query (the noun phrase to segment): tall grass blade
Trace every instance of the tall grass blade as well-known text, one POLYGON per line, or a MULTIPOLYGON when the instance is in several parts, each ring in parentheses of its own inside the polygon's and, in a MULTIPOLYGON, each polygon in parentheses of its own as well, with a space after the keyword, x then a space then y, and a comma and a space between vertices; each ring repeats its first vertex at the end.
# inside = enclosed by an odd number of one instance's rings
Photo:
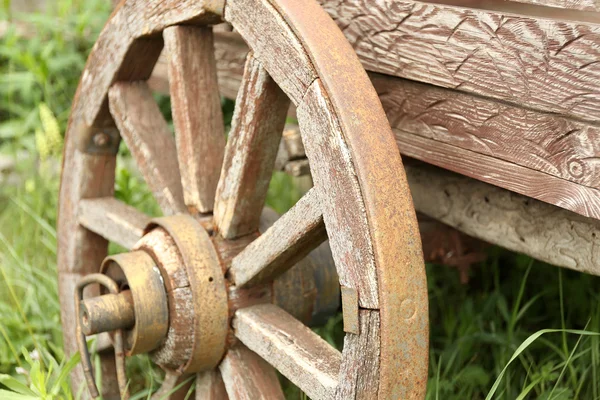
POLYGON ((545 329, 537 332, 528 337, 516 350, 497 378, 488 394, 485 399, 487 400, 491 400, 496 392, 498 387, 502 381, 502 379, 511 363, 528 347, 534 342, 541 336, 548 333, 558 333, 575 334, 585 336, 600 336, 600 333, 581 330, 557 329, 545 329))

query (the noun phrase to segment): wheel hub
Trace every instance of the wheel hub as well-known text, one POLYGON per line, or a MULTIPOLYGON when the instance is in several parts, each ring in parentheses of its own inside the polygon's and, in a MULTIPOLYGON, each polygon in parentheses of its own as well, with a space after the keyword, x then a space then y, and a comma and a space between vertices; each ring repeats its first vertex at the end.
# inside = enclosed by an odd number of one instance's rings
POLYGON ((124 329, 124 349, 127 355, 150 353, 153 361, 165 369, 183 373, 198 372, 213 369, 223 357, 226 347, 229 315, 226 283, 223 270, 216 250, 208 233, 197 220, 187 214, 154 219, 147 227, 145 234, 134 247, 132 252, 107 257, 102 264, 101 272, 116 282, 120 290, 119 295, 109 294, 82 301, 80 311, 82 330, 86 335, 124 329))

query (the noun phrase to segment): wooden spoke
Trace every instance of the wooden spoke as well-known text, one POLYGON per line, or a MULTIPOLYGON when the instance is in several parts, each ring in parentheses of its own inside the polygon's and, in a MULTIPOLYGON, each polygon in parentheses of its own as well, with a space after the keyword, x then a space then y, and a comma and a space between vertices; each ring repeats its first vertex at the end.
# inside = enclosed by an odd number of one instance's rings
POLYGON ((238 310, 234 316, 233 323, 236 337, 250 349, 262 357, 307 394, 311 399, 334 399, 342 358, 341 354, 316 334, 277 306, 270 304, 262 304, 238 310))
POLYGON ((242 344, 239 344, 229 350, 220 365, 220 370, 229 399, 234 400, 275 400, 279 399, 283 400, 284 396, 275 370, 266 362, 260 357, 242 344))
POLYGON ((111 197, 91 199, 82 200, 79 205, 78 220, 81 225, 108 240, 116 243, 130 250, 142 236, 144 228, 150 221, 149 217, 134 208, 111 197))
POLYGON ((318 203, 315 189, 311 189, 308 193, 299 200, 297 204, 293 207, 258 238, 248 246, 233 259, 229 272, 235 284, 242 287, 256 284, 273 279, 288 269, 327 239, 322 213, 318 203))
POLYGON ((166 29, 163 33, 165 48, 169 56, 168 70, 173 118, 176 134, 177 153, 181 172, 181 178, 185 203, 192 212, 208 213, 213 210, 214 198, 224 154, 225 138, 222 113, 217 81, 216 63, 214 51, 212 27, 174 26, 166 29))
POLYGON ((196 400, 227 400, 228 398, 227 394, 220 372, 217 370, 212 370, 197 374, 196 383, 196 400))
POLYGON ((164 213, 168 215, 185 212, 186 208, 183 199, 183 195, 176 155, 175 142, 161 113, 146 83, 142 82, 119 82, 112 86, 109 92, 109 104, 111 113, 118 127, 142 174, 164 213))
POLYGON ((229 239, 241 236, 257 230, 261 213, 263 207, 288 109, 290 104, 289 100, 253 55, 248 54, 242 85, 238 93, 236 106, 215 202, 215 222, 222 236, 229 239))

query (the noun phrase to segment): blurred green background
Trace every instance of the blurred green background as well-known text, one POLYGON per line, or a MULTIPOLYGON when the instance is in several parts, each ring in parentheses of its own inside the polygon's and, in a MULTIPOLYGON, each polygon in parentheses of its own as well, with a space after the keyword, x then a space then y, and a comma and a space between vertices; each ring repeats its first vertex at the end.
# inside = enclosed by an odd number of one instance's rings
MULTIPOLYGON (((78 359, 65 360, 63 352, 56 279, 56 217, 62 144, 71 102, 88 53, 110 13, 110 0, 56 0, 46 5, 43 11, 31 11, 36 1, 0 0, 0 399, 77 398, 68 388, 68 373, 78 359)), ((487 397, 507 399, 600 399, 600 338, 593 333, 600 331, 600 279, 553 267, 492 246, 487 261, 471 268, 469 284, 461 284, 457 270, 435 265, 427 265, 430 301, 431 337, 429 399, 483 399, 487 397)), ((116 197, 150 214, 158 214, 156 204, 123 149, 119 159, 116 186, 116 197)), ((132 390, 136 398, 145 398, 160 385, 162 375, 145 357, 139 357, 128 364, 132 390)), ((269 191, 269 204, 281 213, 299 198, 301 191, 289 177, 276 173, 269 191)), ((316 331, 340 348, 342 334, 339 314, 316 331)), ((286 392, 289 399, 304 398, 295 388, 286 383, 286 392)), ((231 115, 233 102, 223 101, 225 115, 231 115)), ((162 108, 168 110, 169 98, 158 98, 162 108)))

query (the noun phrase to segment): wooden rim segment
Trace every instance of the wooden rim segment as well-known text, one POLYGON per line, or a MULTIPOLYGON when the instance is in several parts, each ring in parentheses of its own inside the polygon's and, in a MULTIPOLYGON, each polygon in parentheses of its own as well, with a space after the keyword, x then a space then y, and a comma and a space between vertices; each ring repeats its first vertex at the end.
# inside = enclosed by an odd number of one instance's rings
MULTIPOLYGON (((356 333, 347 333, 341 355, 277 305, 251 305, 233 311, 232 327, 238 342, 230 347, 216 372, 206 372, 199 376, 203 393, 224 399, 223 385, 229 398, 282 398, 282 392, 271 364, 311 397, 331 399, 363 398, 377 393, 377 398, 423 398, 426 389, 428 350, 428 318, 427 289, 417 222, 400 157, 380 102, 364 70, 340 31, 316 2, 295 0, 229 0, 226 5, 188 0, 148 1, 131 0, 121 3, 104 30, 92 52, 78 90, 66 138, 59 216, 59 274, 61 298, 70 299, 77 278, 95 271, 106 255, 107 239, 131 248, 138 240, 149 218, 112 199, 116 153, 103 150, 95 138, 117 127, 166 216, 165 221, 190 212, 195 218, 214 209, 214 234, 234 243, 256 233, 290 98, 298 109, 298 118, 316 186, 300 202, 253 243, 231 259, 230 284, 240 289, 270 282, 323 241, 326 229, 341 285, 355 294, 356 304, 347 310, 357 322, 356 333), (205 26, 218 20, 220 14, 240 32, 252 51, 247 62, 229 139, 225 147, 217 90, 211 30, 205 26), (171 55, 169 69, 176 138, 172 137, 145 83, 163 47, 163 37, 171 55), (248 370, 263 370, 259 386, 248 370), (184 83, 198 76, 189 87, 184 83)), ((73 337, 73 304, 63 299, 62 314, 67 352, 73 337)))

